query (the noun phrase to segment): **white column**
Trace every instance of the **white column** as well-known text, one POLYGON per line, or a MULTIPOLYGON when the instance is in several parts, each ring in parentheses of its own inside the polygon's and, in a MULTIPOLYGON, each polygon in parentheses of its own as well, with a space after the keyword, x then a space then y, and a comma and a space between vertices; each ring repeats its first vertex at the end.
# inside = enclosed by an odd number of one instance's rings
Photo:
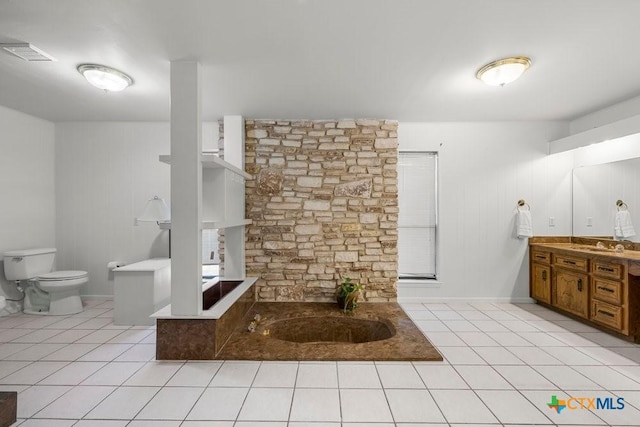
POLYGON ((202 311, 202 278, 201 231, 202 203, 201 126, 201 111, 199 63, 191 61, 171 61, 171 220, 172 224, 171 237, 171 315, 199 315, 202 311))
MULTIPOLYGON (((244 279, 246 275, 245 248, 245 226, 225 228, 225 250, 224 273, 225 278, 230 279, 244 279)), ((245 128, 243 116, 224 116, 224 160, 229 163, 243 170, 245 161, 245 128)), ((245 205, 245 196, 244 185, 234 186, 234 191, 229 195, 228 203, 237 205, 233 212, 240 212, 244 219, 245 205)))

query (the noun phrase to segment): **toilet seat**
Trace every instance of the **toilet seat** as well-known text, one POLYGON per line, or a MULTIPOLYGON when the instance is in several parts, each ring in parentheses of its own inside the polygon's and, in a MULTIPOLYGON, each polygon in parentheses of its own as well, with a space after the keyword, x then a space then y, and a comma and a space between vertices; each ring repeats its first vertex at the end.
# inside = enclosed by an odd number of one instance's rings
POLYGON ((39 288, 46 292, 51 292, 51 290, 58 291, 77 288, 78 286, 88 282, 88 273, 84 271, 55 271, 38 276, 35 280, 37 280, 39 288))
POLYGON ((69 271, 56 271, 39 275, 37 278, 38 281, 55 281, 77 279, 87 277, 88 273, 85 271, 75 271, 71 270, 69 271))

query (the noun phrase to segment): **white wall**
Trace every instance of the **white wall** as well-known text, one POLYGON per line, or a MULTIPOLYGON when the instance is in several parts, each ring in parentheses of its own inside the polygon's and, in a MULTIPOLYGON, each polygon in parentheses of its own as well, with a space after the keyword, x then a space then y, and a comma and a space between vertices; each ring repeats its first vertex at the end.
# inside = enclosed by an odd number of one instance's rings
MULTIPOLYGON (((3 131, 0 141, 0 198, 3 208, 0 212, 0 251, 39 246, 58 246, 58 269, 80 269, 90 271, 90 282, 82 292, 88 295, 112 295, 113 277, 107 273, 106 262, 113 260, 129 263, 156 256, 167 256, 168 235, 152 224, 133 225, 135 216, 141 212, 148 198, 158 195, 169 201, 170 168, 157 160, 159 154, 169 153, 169 123, 108 123, 51 123, 0 106, 0 121, 3 131)), ((608 161, 637 156, 637 142, 625 145, 611 158, 611 148, 600 144, 571 152, 547 156, 547 142, 567 133, 567 124, 554 122, 506 122, 502 123, 399 123, 400 150, 438 151, 440 189, 439 286, 420 288, 421 294, 431 298, 452 298, 525 299, 528 294, 528 267, 526 261, 526 241, 514 238, 515 202, 522 197, 532 206, 535 235, 569 235, 571 231, 570 181, 572 166, 597 163, 606 157, 608 161), (555 227, 548 227, 549 216, 555 217, 555 227)), ((203 130, 203 148, 217 148, 217 123, 206 123, 203 130)), ((17 296, 14 285, 7 282, 1 273, 0 282, 2 295, 17 296)), ((400 295, 411 296, 414 290, 404 291, 400 295)))
MULTIPOLYGON (((54 176, 54 124, 4 107, 0 107, 0 198, 0 254, 10 250, 38 247, 55 247, 55 199, 54 176)), ((0 262, 0 295, 16 298, 21 298, 14 284, 5 280, 3 267, 0 262)), ((15 308, 10 304, 9 310, 15 308)))
MULTIPOLYGON (((134 218, 142 213, 148 199, 156 195, 163 198, 170 204, 170 165, 159 162, 158 155, 170 153, 170 127, 168 122, 70 122, 56 124, 56 179, 58 268, 85 270, 89 272, 90 281, 81 292, 86 295, 100 296, 113 295, 113 273, 108 272, 107 263, 113 261, 131 263, 154 257, 168 257, 168 231, 161 231, 154 223, 142 223, 134 227, 134 218)), ((204 123, 203 128, 203 149, 217 149, 218 123, 204 123)))
POLYGON ((85 270, 89 272, 89 282, 82 290, 83 295, 113 295, 113 273, 108 272, 107 263, 112 260, 130 263, 154 257, 168 257, 168 232, 159 230, 155 223, 142 223, 134 227, 134 218, 142 213, 148 199, 156 195, 170 203, 170 166, 158 161, 159 154, 169 154, 169 124, 158 122, 75 122, 56 124, 56 180, 58 269, 85 270))
MULTIPOLYGON (((573 156, 570 152, 547 157, 547 142, 566 131, 566 123, 399 123, 400 150, 439 151, 440 218, 439 287, 420 287, 421 295, 433 298, 527 299, 528 291, 527 241, 514 238, 514 218, 516 201, 522 197, 532 206, 535 235, 567 235, 571 233, 570 184, 573 156), (556 227, 548 227, 548 216, 555 217, 556 227)), ((57 204, 57 245, 59 249, 59 268, 89 270, 91 279, 83 293, 90 295, 112 295, 113 279, 107 272, 106 263, 111 260, 133 262, 155 256, 167 256, 168 236, 151 224, 133 227, 133 218, 143 209, 147 199, 155 194, 169 199, 170 167, 157 161, 157 155, 169 152, 169 123, 123 123, 61 123, 56 126, 57 204)), ((217 141, 217 125, 208 123, 203 132, 203 141, 217 141)))
POLYGON ((439 155, 439 268, 439 285, 399 285, 399 298, 424 297, 433 299, 466 298, 485 298, 493 300, 528 300, 528 285, 527 240, 516 239, 514 222, 517 199, 525 199, 531 207, 535 235, 569 235, 571 231, 571 169, 573 165, 573 154, 567 153, 547 156, 548 142, 567 132, 567 122, 502 122, 498 123, 399 123, 399 150, 414 150, 437 151, 439 155), (549 217, 555 218, 555 227, 549 227, 549 217))

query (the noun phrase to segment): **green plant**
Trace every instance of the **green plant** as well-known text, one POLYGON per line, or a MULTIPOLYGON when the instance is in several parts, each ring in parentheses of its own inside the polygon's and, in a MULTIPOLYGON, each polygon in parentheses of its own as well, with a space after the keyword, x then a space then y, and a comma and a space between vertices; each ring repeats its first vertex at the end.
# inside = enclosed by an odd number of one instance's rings
POLYGON ((365 288, 359 283, 351 281, 353 280, 349 277, 344 277, 342 284, 338 287, 337 294, 337 300, 339 305, 345 312, 354 310, 357 306, 357 300, 359 296, 361 290, 365 288))

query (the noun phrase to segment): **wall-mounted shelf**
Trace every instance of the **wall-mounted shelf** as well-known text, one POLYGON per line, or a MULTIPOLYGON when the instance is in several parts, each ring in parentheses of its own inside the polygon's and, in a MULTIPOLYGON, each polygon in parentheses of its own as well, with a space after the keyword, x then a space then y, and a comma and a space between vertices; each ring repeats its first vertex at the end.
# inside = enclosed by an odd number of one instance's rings
MULTIPOLYGON (((213 154, 205 153, 200 156, 203 168, 202 175, 202 188, 203 192, 202 201, 202 229, 223 229, 237 227, 251 224, 251 220, 244 218, 244 191, 245 179, 251 179, 251 176, 239 168, 213 154)), ((171 155, 160 155, 159 160, 164 163, 171 165, 171 155)), ((158 224, 161 229, 171 229, 171 222, 158 224)))
POLYGON ((203 229, 219 229, 236 227, 241 226, 248 225, 252 223, 252 219, 239 219, 237 220, 215 221, 203 221, 202 226, 203 229))
MULTIPOLYGON (((249 225, 252 223, 252 220, 242 218, 244 219, 232 220, 210 221, 202 221, 202 229, 222 229, 235 227, 249 225)), ((171 230, 171 222, 163 222, 158 224, 160 229, 167 230, 171 230)))
MULTIPOLYGON (((203 168, 216 169, 222 168, 230 171, 247 179, 251 179, 251 175, 247 173, 239 168, 225 161, 216 155, 214 154, 201 154, 201 160, 203 168)), ((160 162, 171 164, 171 155, 160 155, 159 158, 160 162)))

